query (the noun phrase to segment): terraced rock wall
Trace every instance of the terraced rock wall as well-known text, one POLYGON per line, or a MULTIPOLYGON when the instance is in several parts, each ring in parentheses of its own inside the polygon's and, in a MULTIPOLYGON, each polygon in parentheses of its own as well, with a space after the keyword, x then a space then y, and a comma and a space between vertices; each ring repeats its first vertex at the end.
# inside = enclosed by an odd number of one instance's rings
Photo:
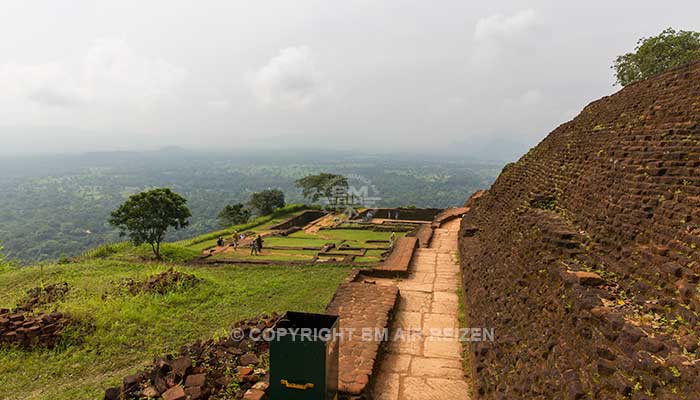
POLYGON ((462 222, 461 258, 469 326, 496 328, 496 342, 471 343, 475 397, 485 399, 697 399, 700 392, 700 355, 698 351, 700 312, 700 118, 700 63, 694 63, 627 87, 586 107, 577 118, 560 126, 516 163, 507 166, 488 192, 469 202, 471 209, 462 222))

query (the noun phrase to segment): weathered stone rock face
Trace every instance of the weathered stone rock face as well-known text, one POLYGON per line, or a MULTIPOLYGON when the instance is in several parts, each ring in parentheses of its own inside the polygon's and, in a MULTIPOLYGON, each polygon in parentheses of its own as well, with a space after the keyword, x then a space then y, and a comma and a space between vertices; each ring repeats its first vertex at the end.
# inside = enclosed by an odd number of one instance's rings
POLYGON ((700 388, 698 352, 700 312, 700 132, 700 63, 695 63, 626 87, 616 94, 589 104, 577 118, 561 126, 517 162, 506 167, 488 193, 470 202, 471 210, 462 222, 461 253, 469 326, 495 328, 496 342, 473 343, 471 361, 475 374, 475 397, 490 399, 620 399, 698 399, 700 388))

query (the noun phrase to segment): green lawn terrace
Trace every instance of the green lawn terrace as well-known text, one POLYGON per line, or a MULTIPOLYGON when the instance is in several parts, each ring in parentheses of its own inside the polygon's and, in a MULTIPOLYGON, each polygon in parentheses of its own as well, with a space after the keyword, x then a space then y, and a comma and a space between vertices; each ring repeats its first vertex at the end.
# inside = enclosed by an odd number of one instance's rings
POLYGON ((35 309, 36 313, 59 311, 90 325, 90 330, 67 332, 60 345, 53 349, 36 348, 31 350, 0 346, 0 400, 45 399, 66 400, 103 398, 105 388, 121 384, 123 376, 139 370, 152 361, 154 356, 176 352, 180 346, 224 334, 235 321, 261 314, 291 310, 321 313, 338 286, 350 274, 350 267, 330 265, 324 267, 288 265, 227 265, 225 269, 218 266, 127 262, 121 261, 92 259, 68 264, 50 264, 0 271, 0 307, 13 308, 22 302, 28 290, 42 284, 67 283, 69 289, 65 297, 35 309), (149 293, 130 294, 122 288, 121 282, 130 279, 141 281, 174 267, 177 271, 194 275, 200 280, 195 286, 174 290, 165 294, 149 293))
POLYGON ((225 246, 216 246, 216 237, 204 243, 198 243, 192 246, 202 251, 200 261, 208 263, 252 263, 256 264, 273 263, 294 263, 303 264, 330 263, 368 267, 381 263, 390 254, 392 233, 396 239, 408 234, 414 235, 420 226, 427 225, 439 210, 420 213, 425 209, 410 210, 390 209, 374 210, 360 210, 359 215, 351 219, 345 213, 313 211, 313 215, 309 217, 309 210, 301 210, 285 218, 279 217, 247 230, 230 230, 225 238, 225 246), (264 242, 261 254, 251 254, 249 242, 258 235, 262 235, 264 242), (246 239, 235 247, 231 244, 233 231, 246 233, 246 239), (407 218, 419 217, 423 219, 395 219, 402 217, 402 213, 407 218))

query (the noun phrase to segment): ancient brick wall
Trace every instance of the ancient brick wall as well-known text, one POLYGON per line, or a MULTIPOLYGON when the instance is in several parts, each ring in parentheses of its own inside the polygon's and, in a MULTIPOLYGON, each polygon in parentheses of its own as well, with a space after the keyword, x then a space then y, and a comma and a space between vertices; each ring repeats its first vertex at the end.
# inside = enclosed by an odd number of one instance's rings
POLYGON ((288 229, 293 227, 297 227, 301 228, 314 221, 324 216, 325 212, 318 210, 307 210, 286 220, 281 223, 271 227, 270 229, 277 230, 283 230, 288 229))
POLYGON ((700 133, 700 63, 695 63, 637 83, 587 106, 577 118, 562 125, 518 161, 507 166, 487 193, 469 203, 471 210, 462 222, 461 253, 469 326, 495 328, 497 341, 472 344, 475 394, 478 398, 698 399, 700 391, 698 352, 700 312, 700 133))
POLYGON ((356 218, 363 218, 368 212, 372 212, 373 218, 390 219, 424 221, 432 221, 443 209, 427 208, 381 208, 379 209, 369 209, 360 213, 356 218))

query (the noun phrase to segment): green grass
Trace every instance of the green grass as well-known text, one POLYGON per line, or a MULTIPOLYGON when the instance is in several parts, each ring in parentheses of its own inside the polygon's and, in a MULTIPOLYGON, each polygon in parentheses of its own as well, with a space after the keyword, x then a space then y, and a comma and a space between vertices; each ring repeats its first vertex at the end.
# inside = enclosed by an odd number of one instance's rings
MULTIPOLYGON (((383 244, 367 244, 366 240, 389 240, 392 232, 375 232, 370 230, 346 229, 327 229, 312 233, 307 233, 303 231, 298 231, 285 237, 279 236, 267 237, 264 241, 264 252, 258 256, 251 256, 248 246, 239 247, 239 250, 234 253, 230 251, 213 255, 210 260, 228 260, 248 259, 278 261, 300 261, 311 260, 319 251, 307 250, 283 250, 265 249, 266 246, 311 247, 319 248, 328 243, 333 243, 337 246, 344 244, 354 247, 379 247, 383 244)), ((356 257, 354 261, 358 262, 375 263, 380 261, 383 250, 369 250, 365 256, 356 257)), ((331 252, 354 254, 358 250, 345 250, 337 248, 331 252)), ((396 232, 397 237, 405 236, 405 232, 396 232)), ((261 231, 258 227, 255 231, 261 231)), ((337 258, 339 256, 330 256, 337 258)))
MULTIPOLYGON (((146 244, 139 246, 135 246, 128 242, 120 242, 122 243, 108 244, 104 245, 89 251, 78 257, 78 261, 84 261, 92 259, 108 259, 120 261, 140 262, 153 260, 154 256, 150 245, 146 244)), ((163 243, 161 246, 161 257, 163 262, 185 263, 199 256, 201 253, 195 250, 173 243, 163 243)))
POLYGON ((318 254, 318 251, 308 250, 276 250, 264 249, 260 255, 250 255, 250 248, 244 247, 234 252, 218 253, 209 258, 211 260, 224 260, 228 259, 239 260, 273 260, 278 261, 282 260, 297 261, 311 261, 312 258, 318 254))
MULTIPOLYGON (((391 232, 376 232, 369 230, 339 229, 334 229, 332 230, 322 230, 318 232, 318 236, 325 239, 344 240, 348 242, 353 242, 359 245, 364 246, 367 240, 390 240, 391 232)), ((396 236, 399 237, 405 235, 405 232, 396 232, 396 236)))
POLYGON ((215 246, 217 238, 220 236, 227 238, 235 232, 242 232, 254 229, 255 233, 263 231, 272 226, 281 222, 290 217, 294 214, 312 207, 301 204, 291 204, 279 209, 269 215, 259 217, 245 224, 235 226, 198 236, 191 239, 176 242, 176 244, 184 246, 199 252, 215 246))
POLYGON ((301 247, 321 247, 328 243, 334 242, 333 240, 329 240, 318 238, 317 236, 309 237, 309 238, 290 235, 291 236, 285 237, 271 237, 265 238, 264 242, 264 246, 278 246, 301 247))
POLYGON ((143 294, 132 296, 115 290, 115 283, 125 278, 142 279, 165 270, 171 266, 157 263, 139 264, 110 260, 89 259, 79 263, 13 269, 0 273, 0 307, 14 306, 28 289, 41 283, 68 282, 70 290, 66 298, 53 306, 93 324, 95 331, 83 338, 83 342, 51 350, 42 349, 27 351, 12 349, 0 349, 0 399, 46 399, 65 400, 102 398, 105 387, 118 385, 124 376, 138 371, 156 356, 174 352, 181 346, 199 339, 207 338, 238 320, 265 312, 293 310, 321 313, 338 285, 347 275, 349 268, 329 265, 308 267, 276 266, 256 266, 176 267, 203 279, 197 286, 162 295, 143 294))
MULTIPOLYGON (((356 247, 376 247, 377 244, 367 244, 366 240, 389 240, 391 232, 374 232, 370 230, 336 229, 334 230, 322 230, 317 233, 311 234, 299 231, 285 237, 269 237, 265 239, 264 246, 313 247, 321 247, 328 243, 335 243, 337 247, 341 243, 356 247)), ((248 247, 241 247, 236 253, 229 251, 213 255, 209 260, 237 260, 241 259, 280 261, 301 261, 310 260, 319 253, 313 250, 288 250, 264 249, 261 255, 251 256, 248 247)), ((382 250, 369 250, 365 256, 356 257, 354 261, 358 262, 373 263, 380 262, 382 250)), ((346 250, 337 248, 330 251, 338 253, 356 254, 358 250, 346 250)), ((406 233, 397 233, 398 238, 406 233)), ((329 256, 337 258, 340 256, 329 256)))

